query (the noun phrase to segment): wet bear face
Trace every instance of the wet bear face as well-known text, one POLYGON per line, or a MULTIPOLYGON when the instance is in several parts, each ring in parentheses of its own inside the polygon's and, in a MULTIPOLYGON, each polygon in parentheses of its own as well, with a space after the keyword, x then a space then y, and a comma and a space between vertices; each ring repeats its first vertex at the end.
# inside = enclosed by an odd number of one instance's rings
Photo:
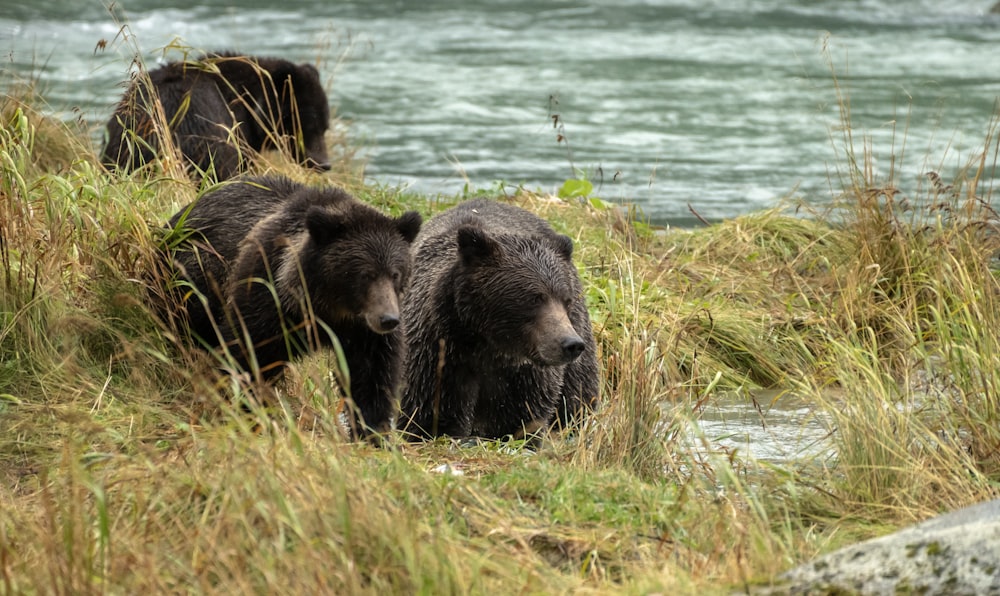
POLYGON ((568 313, 573 302, 580 298, 581 289, 571 262, 573 240, 561 235, 553 241, 514 235, 493 237, 481 229, 473 226, 466 226, 458 229, 457 236, 459 263, 455 290, 458 315, 467 329, 493 344, 499 354, 514 363, 530 362, 540 366, 559 366, 574 361, 584 350, 585 344, 570 322, 568 313))
POLYGON ((321 207, 310 208, 306 216, 307 238, 298 258, 307 283, 310 306, 319 318, 330 322, 351 319, 362 321, 372 332, 384 334, 393 332, 399 325, 400 297, 409 279, 411 263, 409 247, 420 228, 421 218, 417 212, 408 212, 398 218, 381 217, 374 220, 369 213, 362 217, 333 213, 321 207))

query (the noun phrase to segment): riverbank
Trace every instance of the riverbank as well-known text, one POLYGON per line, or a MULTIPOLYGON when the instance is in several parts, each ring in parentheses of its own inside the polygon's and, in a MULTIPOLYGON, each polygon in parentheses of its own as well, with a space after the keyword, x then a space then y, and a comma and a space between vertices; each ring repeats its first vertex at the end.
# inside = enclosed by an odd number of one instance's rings
MULTIPOLYGON (((327 373, 333 357, 320 355, 298 365, 283 387, 287 408, 249 416, 233 408, 205 374, 205 356, 181 348, 150 314, 143 289, 160 224, 199 192, 181 173, 168 168, 155 176, 109 177, 97 164, 86 133, 49 118, 10 96, 1 107, 0 247, 0 580, 7 592, 394 593, 725 592, 763 583, 822 552, 994 495, 1000 475, 1000 341, 990 331, 1000 323, 1000 290, 993 269, 1000 239, 990 197, 998 131, 985 125, 983 157, 904 198, 893 180, 876 174, 865 143, 844 130, 843 199, 834 213, 807 213, 807 205, 787 204, 694 229, 652 229, 621 208, 592 196, 568 199, 502 187, 466 193, 513 201, 548 218, 559 231, 572 235, 599 346, 605 405, 572 436, 552 436, 534 451, 517 442, 397 444, 383 450, 346 442, 338 433, 338 400, 327 373), (766 425, 768 407, 789 391, 828 421, 833 451, 763 465, 696 432, 692 423, 721 396, 744 395, 766 425), (770 404, 752 401, 758 387, 774 388, 770 404)), ((347 146, 337 167, 323 178, 277 160, 269 166, 310 184, 342 184, 367 202, 392 213, 414 208, 429 216, 464 196, 433 199, 365 181, 347 146)))

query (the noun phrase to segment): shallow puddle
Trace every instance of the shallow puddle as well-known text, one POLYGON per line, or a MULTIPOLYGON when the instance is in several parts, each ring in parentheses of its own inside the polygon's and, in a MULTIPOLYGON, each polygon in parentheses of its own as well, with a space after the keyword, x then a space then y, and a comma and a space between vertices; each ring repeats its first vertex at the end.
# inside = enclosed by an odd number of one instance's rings
POLYGON ((749 395, 745 393, 714 397, 701 411, 691 437, 701 447, 713 452, 730 454, 735 450, 739 459, 783 463, 832 454, 829 417, 813 405, 793 395, 786 393, 759 391, 749 395))

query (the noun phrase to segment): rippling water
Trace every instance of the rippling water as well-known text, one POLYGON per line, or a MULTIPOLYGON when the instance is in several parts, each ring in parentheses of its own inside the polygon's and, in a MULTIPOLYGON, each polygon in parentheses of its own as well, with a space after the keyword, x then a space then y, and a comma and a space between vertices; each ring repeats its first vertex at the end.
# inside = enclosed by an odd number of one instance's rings
POLYGON ((773 391, 761 390, 749 395, 721 395, 705 407, 693 425, 692 446, 706 454, 712 453, 729 454, 735 452, 740 458, 775 463, 816 459, 825 460, 835 456, 834 444, 831 438, 833 424, 829 416, 810 403, 793 395, 773 391))
POLYGON ((4 85, 23 75, 38 77, 51 108, 68 118, 84 117, 98 133, 117 100, 136 46, 150 65, 163 58, 163 47, 176 43, 199 49, 228 49, 318 63, 330 85, 331 100, 339 115, 352 121, 354 137, 367 146, 370 179, 430 193, 452 193, 501 181, 551 191, 580 169, 595 183, 602 198, 635 201, 654 221, 690 223, 692 209, 707 218, 723 218, 770 206, 790 193, 824 203, 838 187, 838 108, 831 62, 840 85, 850 96, 853 128, 872 137, 880 168, 888 170, 891 152, 905 150, 900 181, 915 188, 920 173, 932 167, 951 175, 982 147, 1000 89, 1000 15, 988 14, 990 0, 791 0, 621 0, 528 2, 524 0, 393 2, 247 2, 122 0, 115 5, 116 20, 99 1, 62 0, 0 1, 0 45, 4 85), (122 24, 131 41, 122 43, 122 24), (553 128, 555 113, 563 129, 553 128))

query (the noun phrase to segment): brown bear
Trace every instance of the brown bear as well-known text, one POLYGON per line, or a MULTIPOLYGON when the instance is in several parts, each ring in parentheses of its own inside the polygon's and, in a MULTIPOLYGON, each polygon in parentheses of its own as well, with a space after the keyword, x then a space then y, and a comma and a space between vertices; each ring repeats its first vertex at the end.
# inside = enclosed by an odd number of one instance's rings
POLYGON ((193 61, 172 62, 141 76, 130 85, 107 124, 107 141, 101 159, 108 169, 132 170, 152 161, 162 146, 159 134, 162 123, 167 123, 175 144, 199 177, 213 169, 217 180, 227 179, 247 169, 249 152, 273 148, 287 150, 300 163, 321 170, 329 169, 325 136, 330 124, 330 108, 317 69, 310 64, 296 64, 279 58, 262 58, 217 52, 193 61), (157 115, 162 105, 162 117, 157 115))
POLYGON ((402 315, 407 344, 400 426, 417 438, 443 435, 486 438, 523 437, 558 420, 564 422, 596 403, 599 385, 595 343, 578 273, 572 261, 573 239, 555 232, 546 221, 523 209, 496 201, 480 199, 459 204, 427 221, 413 245, 414 261, 411 285, 403 302, 402 315))
POLYGON ((320 346, 331 346, 333 333, 343 349, 350 376, 350 394, 361 416, 354 427, 382 432, 391 429, 399 386, 404 345, 400 325, 400 297, 408 281, 411 266, 410 245, 420 229, 422 217, 412 210, 394 219, 363 203, 339 188, 310 188, 283 177, 243 177, 205 194, 170 219, 168 238, 180 239, 163 255, 176 274, 167 294, 175 298, 174 310, 185 322, 193 340, 205 348, 226 350, 241 370, 251 372, 258 383, 277 379, 288 362, 320 346))

